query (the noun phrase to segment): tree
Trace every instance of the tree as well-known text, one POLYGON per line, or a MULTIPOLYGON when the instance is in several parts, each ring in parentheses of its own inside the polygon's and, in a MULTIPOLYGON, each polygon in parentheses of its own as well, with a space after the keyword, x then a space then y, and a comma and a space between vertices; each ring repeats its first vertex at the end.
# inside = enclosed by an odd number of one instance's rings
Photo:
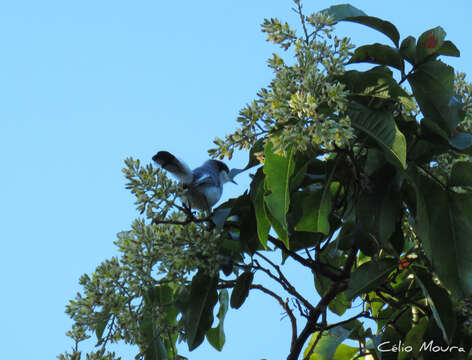
POLYGON ((120 341, 140 347, 136 359, 178 359, 177 340, 184 341, 192 351, 206 339, 219 351, 225 345, 224 318, 229 308, 239 309, 252 291, 261 291, 277 301, 291 322, 290 350, 287 359, 418 359, 465 359, 472 348, 472 95, 472 86, 439 56, 459 56, 459 51, 440 26, 426 31, 416 40, 412 35, 400 41, 399 31, 390 22, 370 16, 350 5, 336 5, 307 17, 299 0, 293 1, 300 18, 301 36, 279 19, 264 20, 262 28, 270 40, 292 55, 275 55, 268 61, 275 78, 240 112, 238 129, 224 139, 215 139, 217 148, 209 151, 213 156, 231 158, 234 149, 249 151, 249 162, 244 169, 232 169, 232 175, 258 166, 247 192, 218 206, 212 213, 195 214, 180 205, 179 198, 185 191, 162 171, 128 158, 124 172, 142 218, 136 219, 131 229, 120 233, 116 242, 121 255, 101 263, 93 274, 80 277, 83 290, 66 308, 75 323, 68 335, 77 343, 71 353, 60 354, 59 359, 80 359, 79 342, 95 335, 98 351, 87 354, 87 359, 116 359, 115 354, 107 351, 108 344, 120 341), (357 23, 383 33, 393 44, 370 44, 354 48, 347 38, 334 37, 333 26, 342 20, 357 23), (272 260, 273 252, 296 261, 305 277, 312 276, 320 301, 313 304, 284 277, 284 264, 272 260), (358 298, 363 306, 356 316, 327 323, 327 311, 342 316, 358 298), (254 273, 261 273, 283 288, 284 294, 254 282, 254 273), (345 70, 346 64, 373 63, 369 71, 345 70), (376 322, 376 330, 362 325, 361 317, 376 322), (347 338, 359 342, 356 348, 343 343, 347 338), (381 352, 401 343, 402 350, 381 352), (213 316, 218 303, 217 321, 213 316))

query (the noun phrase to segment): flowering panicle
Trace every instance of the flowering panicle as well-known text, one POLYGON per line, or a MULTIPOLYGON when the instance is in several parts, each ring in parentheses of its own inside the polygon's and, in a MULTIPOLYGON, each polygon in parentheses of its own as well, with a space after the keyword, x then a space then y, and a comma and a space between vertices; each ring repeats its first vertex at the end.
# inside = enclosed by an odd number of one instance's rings
POLYGON ((293 146, 296 151, 304 151, 314 148, 328 152, 333 150, 334 146, 343 147, 355 136, 347 114, 348 92, 343 84, 336 80, 336 76, 343 73, 345 64, 353 47, 348 38, 338 38, 332 34, 333 19, 321 12, 307 16, 300 13, 303 26, 303 36, 297 36, 287 23, 282 23, 276 19, 265 20, 261 27, 267 35, 268 41, 278 44, 285 50, 293 49, 295 62, 288 65, 280 55, 274 54, 268 61, 268 65, 275 72, 275 77, 268 87, 260 90, 256 99, 241 110, 237 120, 240 126, 234 133, 226 136, 224 140, 218 138, 214 141, 218 147, 209 151, 212 156, 231 158, 234 149, 248 149, 261 137, 272 142, 276 152, 283 153, 288 148, 293 146))

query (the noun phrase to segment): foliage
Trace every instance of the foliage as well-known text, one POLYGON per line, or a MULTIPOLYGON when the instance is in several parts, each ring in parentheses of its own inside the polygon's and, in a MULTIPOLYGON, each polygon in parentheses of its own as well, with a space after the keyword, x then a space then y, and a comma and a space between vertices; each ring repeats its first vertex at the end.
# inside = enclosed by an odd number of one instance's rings
POLYGON ((185 192, 161 171, 127 158, 124 172, 143 218, 137 219, 130 230, 118 234, 117 245, 121 255, 103 262, 92 275, 85 275, 79 280, 84 290, 66 307, 75 324, 68 334, 76 343, 71 353, 60 354, 59 359, 81 359, 78 344, 93 335, 100 350, 86 355, 87 359, 116 359, 115 353, 107 352, 109 344, 119 341, 139 346, 138 359, 179 359, 177 341, 184 341, 192 351, 206 339, 219 351, 225 344, 224 319, 229 307, 239 309, 255 289, 277 300, 290 320, 292 331, 287 359, 465 359, 472 346, 472 140, 472 86, 450 66, 439 60, 439 56, 459 56, 459 52, 440 26, 426 31, 417 38, 410 36, 400 41, 399 31, 390 22, 372 17, 350 5, 337 5, 306 17, 298 0, 293 1, 300 18, 301 35, 278 19, 265 20, 262 27, 269 39, 293 56, 274 54, 269 61, 275 79, 242 110, 238 119, 240 127, 224 139, 215 139, 217 147, 209 152, 215 156, 231 158, 234 149, 249 149, 249 162, 245 169, 232 169, 233 174, 259 166, 246 193, 219 206, 210 214, 194 215, 177 200, 185 192), (347 38, 335 37, 332 26, 341 21, 355 22, 383 33, 393 44, 367 44, 354 49, 347 38), (314 288, 321 300, 313 304, 284 276, 283 265, 272 261, 274 252, 297 262, 304 277, 313 275, 314 288), (328 324, 327 311, 342 316, 355 302, 362 304, 362 310, 352 317, 328 324), (255 273, 262 274, 282 287, 284 294, 253 281, 255 273), (411 351, 381 352, 379 346, 388 342, 410 347, 411 351), (421 349, 421 344, 433 342, 434 346, 457 346, 450 351, 435 352, 421 349), (374 64, 364 72, 351 67, 357 63, 374 64), (346 338, 359 342, 355 348, 345 343, 346 338), (359 319, 372 319, 365 324, 359 319))

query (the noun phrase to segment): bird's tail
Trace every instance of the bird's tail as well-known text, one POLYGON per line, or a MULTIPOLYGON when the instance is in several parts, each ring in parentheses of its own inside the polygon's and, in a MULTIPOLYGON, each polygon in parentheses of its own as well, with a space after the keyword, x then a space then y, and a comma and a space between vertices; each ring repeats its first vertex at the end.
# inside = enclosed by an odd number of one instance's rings
POLYGON ((188 184, 192 183, 193 179, 193 174, 189 166, 182 161, 178 159, 170 153, 166 151, 160 151, 151 158, 164 169, 171 173, 179 180, 184 184, 188 184))

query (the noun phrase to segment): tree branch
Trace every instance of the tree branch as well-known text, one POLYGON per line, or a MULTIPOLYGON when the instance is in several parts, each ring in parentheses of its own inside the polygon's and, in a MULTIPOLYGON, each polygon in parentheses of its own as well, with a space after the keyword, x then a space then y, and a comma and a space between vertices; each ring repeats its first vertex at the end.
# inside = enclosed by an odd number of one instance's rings
POLYGON ((317 260, 307 259, 292 251, 286 248, 284 243, 278 239, 275 238, 269 235, 268 240, 270 242, 274 245, 296 261, 305 266, 309 268, 316 273, 318 273, 328 278, 333 281, 339 281, 345 279, 340 275, 335 272, 330 270, 328 265, 322 263, 317 260))
MULTIPOLYGON (((301 295, 295 288, 287 279, 281 271, 279 266, 275 264, 269 259, 263 255, 259 252, 254 253, 263 259, 268 263, 277 271, 278 277, 269 272, 272 276, 275 279, 279 282, 286 291, 295 297, 308 309, 314 309, 312 304, 301 295)), ((262 266, 261 269, 265 269, 262 266)))
POLYGON ((287 314, 290 320, 292 329, 292 335, 291 345, 292 347, 295 342, 297 337, 297 324, 296 319, 291 308, 288 305, 288 301, 284 302, 283 299, 272 291, 258 284, 252 284, 249 288, 257 289, 263 292, 277 300, 287 314))
MULTIPOLYGON (((290 353, 286 360, 297 360, 305 343, 310 335, 316 331, 318 318, 326 309, 328 305, 338 294, 347 289, 347 284, 346 280, 341 282, 333 282, 325 294, 313 310, 311 311, 306 324, 304 328, 291 348, 290 353)), ((349 279, 351 269, 355 261, 357 253, 357 248, 352 248, 346 260, 342 275, 349 279)))

